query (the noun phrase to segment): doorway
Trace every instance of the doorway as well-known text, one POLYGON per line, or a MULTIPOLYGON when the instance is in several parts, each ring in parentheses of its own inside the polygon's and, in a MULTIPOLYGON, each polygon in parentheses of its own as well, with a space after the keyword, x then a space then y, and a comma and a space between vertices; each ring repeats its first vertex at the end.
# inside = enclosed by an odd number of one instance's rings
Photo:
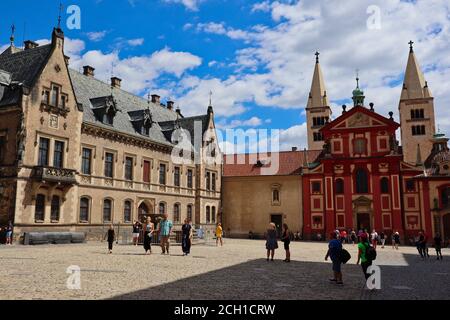
POLYGON ((370 214, 368 213, 358 213, 357 216, 357 230, 366 230, 370 233, 371 228, 370 219, 370 214))
POLYGON ((138 209, 138 221, 142 223, 145 223, 148 216, 149 216, 150 212, 148 207, 145 203, 141 203, 138 209))
POLYGON ((443 231, 444 233, 442 238, 445 239, 450 239, 450 213, 449 213, 443 216, 443 231))
POLYGON ((273 214, 275 215, 271 215, 271 222, 275 224, 276 226, 277 236, 280 237, 281 237, 282 232, 283 216, 284 215, 278 214, 273 214))

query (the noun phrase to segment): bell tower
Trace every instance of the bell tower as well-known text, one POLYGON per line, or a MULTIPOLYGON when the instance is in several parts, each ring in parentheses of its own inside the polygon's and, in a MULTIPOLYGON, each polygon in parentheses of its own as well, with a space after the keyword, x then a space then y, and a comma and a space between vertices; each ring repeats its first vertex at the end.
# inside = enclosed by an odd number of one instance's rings
POLYGON ((316 60, 311 89, 308 100, 306 109, 307 121, 308 147, 309 150, 322 150, 324 143, 322 135, 319 131, 325 124, 329 122, 332 112, 327 94, 324 80, 319 61, 320 52, 315 52, 316 60))
POLYGON ((436 131, 435 125, 434 102, 432 95, 415 55, 412 41, 409 42, 410 49, 399 106, 399 110, 401 129, 401 139, 404 158, 404 161, 412 164, 416 164, 418 154, 426 158, 430 153, 432 149, 432 138, 436 131))

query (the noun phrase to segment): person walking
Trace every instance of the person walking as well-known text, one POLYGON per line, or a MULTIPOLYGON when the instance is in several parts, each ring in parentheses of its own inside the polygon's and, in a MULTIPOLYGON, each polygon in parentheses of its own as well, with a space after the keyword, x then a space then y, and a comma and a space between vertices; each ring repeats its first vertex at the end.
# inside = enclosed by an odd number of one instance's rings
POLYGON ((173 227, 173 225, 172 221, 168 219, 168 213, 164 213, 163 218, 159 224, 158 228, 158 232, 160 236, 160 242, 163 256, 166 252, 169 256, 170 239, 170 235, 173 227))
POLYGON ((357 241, 357 239, 356 232, 353 230, 352 229, 350 237, 352 242, 352 245, 355 245, 357 241))
POLYGON ((6 228, 6 245, 12 245, 13 241, 13 226, 11 221, 9 221, 8 226, 6 228))
POLYGON ((278 249, 277 234, 276 227, 275 223, 270 223, 268 229, 266 233, 266 243, 267 257, 267 261, 274 261, 274 258, 275 250, 278 249))
POLYGON ((378 242, 378 234, 375 229, 374 229, 371 235, 371 239, 372 247, 373 245, 374 249, 376 249, 378 242))
POLYGON ((282 235, 281 239, 284 244, 284 248, 286 252, 286 259, 283 261, 289 263, 290 261, 290 243, 291 239, 290 238, 290 234, 288 226, 285 222, 282 227, 283 229, 282 235))
POLYGON ((382 248, 386 247, 385 246, 386 237, 383 231, 381 231, 379 235, 382 247, 381 245, 381 249, 382 248))
POLYGON ((436 233, 435 237, 434 238, 434 245, 436 252, 437 256, 437 260, 441 260, 443 259, 441 250, 442 246, 442 239, 439 233, 436 233))
POLYGON ((360 237, 360 240, 358 244, 358 256, 357 265, 361 264, 362 269, 366 280, 368 279, 370 275, 367 272, 368 267, 372 265, 372 260, 370 260, 367 256, 367 252, 370 245, 366 234, 362 234, 360 237))
POLYGON ((182 226, 182 246, 183 256, 188 256, 190 253, 191 245, 191 241, 193 233, 192 231, 192 227, 188 219, 184 219, 184 223, 182 226))
POLYGON ((341 266, 342 264, 340 257, 343 248, 341 242, 338 237, 335 231, 330 234, 331 239, 329 243, 327 253, 325 257, 325 261, 328 261, 328 258, 331 258, 332 262, 332 268, 334 276, 330 281, 339 285, 343 285, 341 266))
POLYGON ((342 244, 347 243, 347 232, 344 228, 340 233, 340 239, 342 243, 342 244))
POLYGON ((152 253, 151 247, 151 244, 153 239, 154 225, 152 222, 150 217, 148 217, 145 225, 144 226, 144 237, 143 244, 146 256, 147 255, 152 253))
POLYGON ((104 239, 107 239, 108 245, 108 253, 111 254, 112 254, 113 246, 113 244, 115 240, 116 236, 115 237, 115 232, 113 224, 111 224, 109 228, 104 237, 104 239))
POLYGON ((142 226, 140 222, 139 221, 135 221, 135 223, 133 225, 133 235, 132 233, 133 239, 133 245, 138 246, 139 239, 140 233, 142 226))
POLYGON ((221 223, 218 223, 216 229, 215 233, 216 235, 216 246, 219 246, 219 242, 221 247, 222 245, 223 247, 223 229, 221 223))
POLYGON ((392 241, 393 249, 395 248, 397 250, 399 249, 400 241, 400 235, 398 231, 397 231, 393 234, 392 239, 393 237, 392 241))

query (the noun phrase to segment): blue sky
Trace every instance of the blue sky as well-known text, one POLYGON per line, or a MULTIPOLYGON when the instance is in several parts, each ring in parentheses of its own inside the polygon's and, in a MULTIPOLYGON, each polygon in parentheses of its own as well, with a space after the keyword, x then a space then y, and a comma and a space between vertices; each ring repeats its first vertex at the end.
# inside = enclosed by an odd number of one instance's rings
MULTIPOLYGON (((355 69, 360 69, 362 84, 368 100, 373 101, 378 112, 385 114, 392 110, 397 113, 401 85, 408 52, 408 40, 415 41, 416 52, 436 100, 436 112, 442 129, 448 131, 450 127, 450 93, 448 89, 450 70, 449 46, 450 14, 448 0, 420 0, 416 1, 382 0, 367 1, 347 0, 344 5, 330 0, 317 1, 176 0, 63 0, 64 7, 76 4, 81 8, 81 30, 69 30, 65 25, 68 14, 63 14, 63 28, 67 37, 66 51, 71 57, 71 67, 77 69, 86 63, 96 67, 96 77, 106 81, 110 77, 113 64, 115 75, 123 78, 123 87, 136 94, 144 96, 149 92, 161 94, 163 101, 172 97, 187 116, 206 111, 209 91, 213 90, 213 100, 219 128, 262 128, 281 129, 281 149, 288 149, 292 146, 305 147, 306 130, 304 111, 310 85, 316 50, 321 52, 321 62, 335 117, 340 114, 340 105, 348 100, 355 85, 355 69), (373 4, 379 12, 379 28, 370 28, 367 23, 373 16, 373 4)), ((4 6, 0 23, 0 44, 7 45, 12 22, 16 25, 16 45, 20 45, 25 31, 25 39, 47 41, 57 20, 59 0, 29 1, 4 6)))

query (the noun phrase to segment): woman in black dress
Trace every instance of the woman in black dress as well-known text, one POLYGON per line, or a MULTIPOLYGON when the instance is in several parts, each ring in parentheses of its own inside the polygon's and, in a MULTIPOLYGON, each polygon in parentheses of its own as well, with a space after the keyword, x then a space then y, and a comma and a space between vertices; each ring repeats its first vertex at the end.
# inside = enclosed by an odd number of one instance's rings
POLYGON ((145 254, 151 254, 151 244, 153 237, 154 226, 152 222, 150 216, 149 218, 148 216, 147 221, 144 227, 144 244, 145 254))
POLYGON ((290 261, 290 234, 288 226, 285 222, 283 225, 283 231, 281 239, 284 244, 284 248, 286 252, 286 259, 283 261, 289 263, 290 261))
POLYGON ((188 255, 190 254, 191 243, 192 227, 188 219, 185 219, 184 223, 182 227, 182 247, 183 255, 187 256, 188 255))
POLYGON ((113 244, 115 240, 115 235, 114 226, 111 224, 109 229, 105 235, 104 239, 107 238, 108 246, 108 253, 111 254, 112 254, 113 246, 113 244))

